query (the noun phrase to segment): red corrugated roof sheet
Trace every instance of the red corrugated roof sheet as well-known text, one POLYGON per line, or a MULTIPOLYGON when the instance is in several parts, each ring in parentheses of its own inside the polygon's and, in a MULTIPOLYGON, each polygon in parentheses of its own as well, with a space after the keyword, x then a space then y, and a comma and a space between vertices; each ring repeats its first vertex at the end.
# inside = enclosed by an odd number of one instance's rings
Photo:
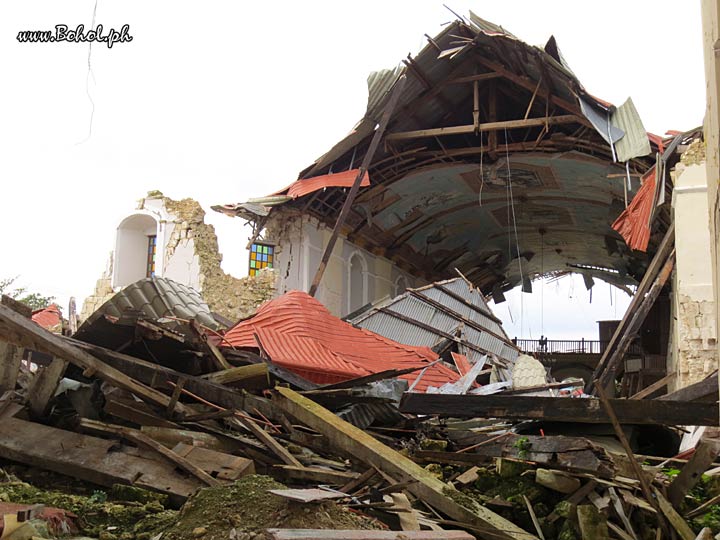
MULTIPOLYGON (((415 347, 401 344, 364 329, 356 328, 334 316, 316 299, 301 291, 291 291, 264 304, 252 318, 240 322, 225 334, 225 342, 237 347, 257 348, 256 334, 272 361, 318 384, 330 384, 390 369, 421 368, 438 358, 437 354, 427 347, 415 347)), ((415 391, 424 392, 430 386, 438 387, 445 383, 457 381, 459 374, 445 365, 436 364, 428 368, 416 387, 415 391)), ((411 383, 417 378, 418 372, 402 376, 411 383)))
POLYGON ((642 177, 642 185, 629 205, 620 215, 611 227, 621 234, 631 249, 646 252, 650 236, 650 229, 649 222, 654 202, 656 181, 655 168, 653 168, 642 177))
POLYGON ((33 322, 46 329, 54 328, 62 322, 62 315, 59 306, 55 304, 52 304, 46 308, 34 311, 32 314, 32 318, 33 322))
MULTIPOLYGON (((352 186, 359 173, 359 169, 353 169, 343 172, 318 176, 310 178, 298 180, 286 188, 273 195, 287 195, 294 198, 300 197, 327 187, 344 187, 348 188, 352 186)), ((366 187, 370 185, 369 174, 366 172, 361 182, 361 187, 366 187)))

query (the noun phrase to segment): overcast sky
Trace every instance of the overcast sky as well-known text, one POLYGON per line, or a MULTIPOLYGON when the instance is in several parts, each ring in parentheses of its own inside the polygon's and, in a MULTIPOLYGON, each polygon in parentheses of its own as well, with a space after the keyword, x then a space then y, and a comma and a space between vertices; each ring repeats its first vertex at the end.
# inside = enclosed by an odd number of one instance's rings
MULTIPOLYGON (((18 31, 52 29, 58 24, 91 26, 95 1, 0 2, 0 63, 4 80, 0 90, 0 176, 2 183, 0 278, 20 275, 19 284, 58 298, 65 307, 72 294, 79 302, 91 292, 113 247, 116 225, 148 190, 159 189, 172 198, 194 197, 208 210, 211 204, 236 202, 269 193, 292 182, 299 172, 349 131, 365 110, 367 76, 371 71, 396 65, 409 53, 416 53, 453 15, 437 1, 184 2, 97 1, 95 22, 107 29, 128 25, 133 41, 111 47, 93 44, 88 77, 88 45, 79 43, 18 43, 18 31)), ((542 45, 554 34, 566 59, 589 92, 618 104, 631 95, 649 131, 686 130, 702 123, 704 107, 700 3, 652 0, 588 2, 545 0, 448 1, 450 8, 463 15, 471 9, 532 44, 542 45)), ((239 221, 209 211, 207 220, 216 226, 227 272, 245 274, 247 233, 239 221)), ((609 314, 618 307, 609 305, 610 292, 595 291, 593 304, 583 304, 587 319, 609 318, 598 307, 603 296, 609 314)), ((578 288, 567 284, 555 296, 561 300, 578 288)), ((512 301, 497 310, 504 319, 513 310, 512 301)))

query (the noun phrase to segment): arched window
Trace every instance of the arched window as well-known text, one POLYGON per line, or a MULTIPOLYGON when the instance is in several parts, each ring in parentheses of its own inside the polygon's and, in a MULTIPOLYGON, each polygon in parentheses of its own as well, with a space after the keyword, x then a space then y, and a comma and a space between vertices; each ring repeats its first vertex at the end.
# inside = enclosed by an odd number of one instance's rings
POLYGON ((113 287, 123 287, 146 277, 152 277, 160 270, 158 256, 158 221, 148 214, 135 214, 123 220, 117 230, 113 277, 113 287))
POLYGON ((348 282, 349 290, 348 300, 349 304, 349 308, 348 312, 351 313, 365 305, 368 301, 367 282, 367 265, 365 260, 361 254, 356 252, 350 257, 349 266, 349 278, 348 282))

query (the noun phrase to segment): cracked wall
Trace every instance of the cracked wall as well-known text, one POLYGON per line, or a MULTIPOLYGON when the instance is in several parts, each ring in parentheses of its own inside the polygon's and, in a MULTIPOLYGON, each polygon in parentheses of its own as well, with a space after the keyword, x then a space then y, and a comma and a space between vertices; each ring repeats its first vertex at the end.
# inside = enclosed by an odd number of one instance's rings
MULTIPOLYGON (((334 315, 342 317, 367 303, 377 301, 385 297, 393 297, 408 287, 416 287, 425 283, 401 269, 388 259, 370 252, 351 242, 341 234, 338 238, 319 287, 316 296, 334 315)), ((332 230, 313 217, 301 214, 298 210, 276 207, 265 227, 262 240, 275 245, 275 267, 278 273, 278 295, 291 290, 308 291, 331 235, 332 230)))
MULTIPOLYGON (((130 216, 141 215, 151 216, 157 223, 156 275, 176 281, 198 290, 213 311, 233 321, 251 315, 261 304, 274 296, 277 277, 273 270, 266 270, 253 277, 238 278, 224 272, 221 267, 222 260, 214 227, 204 222, 205 212, 197 201, 188 198, 177 201, 166 197, 159 191, 150 191, 146 197, 140 200, 135 213, 130 216)), ((111 257, 110 266, 97 283, 95 291, 84 303, 82 313, 83 319, 88 316, 113 294, 129 283, 118 282, 118 265, 126 264, 122 257, 127 256, 127 252, 118 254, 118 243, 111 257), (115 260, 114 269, 112 262, 114 256, 115 260)))

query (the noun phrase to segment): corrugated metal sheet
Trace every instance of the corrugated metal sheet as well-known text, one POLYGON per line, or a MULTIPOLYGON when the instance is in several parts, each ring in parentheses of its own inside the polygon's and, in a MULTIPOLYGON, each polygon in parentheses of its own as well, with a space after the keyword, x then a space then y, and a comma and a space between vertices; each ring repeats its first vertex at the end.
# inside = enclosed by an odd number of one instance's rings
POLYGON ((517 357, 518 351, 510 342, 500 324, 495 320, 482 295, 461 278, 449 280, 435 283, 425 287, 408 291, 391 300, 383 301, 350 321, 356 326, 370 330, 401 343, 431 347, 445 339, 443 334, 457 336, 466 343, 464 352, 472 362, 485 353, 492 353, 501 358, 512 361, 517 357), (453 295, 447 294, 443 289, 450 291, 453 295))
POLYGON ((155 320, 166 318, 175 318, 187 320, 195 319, 204 326, 216 330, 220 327, 211 314, 208 306, 197 291, 189 287, 166 278, 154 277, 140 280, 126 287, 117 293, 84 322, 77 332, 81 336, 97 319, 107 315, 118 318, 130 316, 140 319, 155 320))
MULTIPOLYGON (((351 187, 359 174, 359 169, 353 169, 333 174, 324 175, 294 182, 287 190, 287 195, 294 198, 303 196, 327 187, 351 187)), ((369 174, 366 172, 360 184, 361 187, 366 187, 370 185, 370 181, 369 174)))
POLYGON ((56 303, 39 310, 33 311, 31 318, 33 322, 46 329, 54 328, 62 323, 62 315, 59 307, 56 303))
POLYGON ((625 136, 615 143, 615 147, 618 161, 624 162, 636 157, 645 156, 651 153, 651 148, 649 138, 644 126, 631 98, 629 98, 611 114, 611 123, 617 126, 625 132, 625 136))
POLYGON ((653 209, 656 179, 655 180, 655 167, 644 176, 642 185, 629 205, 620 215, 611 227, 622 235, 627 245, 633 250, 646 251, 650 236, 650 216, 653 209))
MULTIPOLYGON (((357 328, 333 316, 319 301, 300 291, 291 291, 263 305, 253 317, 239 323, 225 334, 226 342, 236 347, 258 348, 254 335, 258 335, 272 361, 318 383, 331 383, 354 378, 389 369, 421 368, 438 358, 428 347, 407 346, 367 330, 357 328)), ((436 364, 427 370, 416 390, 425 391, 428 386, 438 386, 457 380, 458 374, 447 366, 436 364)), ((412 382, 418 375, 412 373, 402 377, 412 382)))

